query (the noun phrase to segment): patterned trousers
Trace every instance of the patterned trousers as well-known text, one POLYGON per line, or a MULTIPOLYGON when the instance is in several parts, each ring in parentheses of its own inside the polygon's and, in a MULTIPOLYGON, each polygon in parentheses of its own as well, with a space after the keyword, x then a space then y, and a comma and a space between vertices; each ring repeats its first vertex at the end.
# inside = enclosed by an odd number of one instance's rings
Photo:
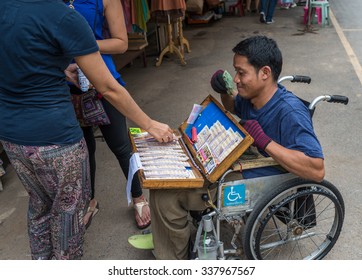
POLYGON ((63 146, 54 145, 48 146, 24 146, 2 141, 3 146, 18 176, 29 195, 28 220, 28 232, 32 259, 80 259, 83 254, 83 248, 85 228, 83 221, 83 217, 90 198, 90 187, 89 164, 86 142, 82 140, 76 144, 63 146))

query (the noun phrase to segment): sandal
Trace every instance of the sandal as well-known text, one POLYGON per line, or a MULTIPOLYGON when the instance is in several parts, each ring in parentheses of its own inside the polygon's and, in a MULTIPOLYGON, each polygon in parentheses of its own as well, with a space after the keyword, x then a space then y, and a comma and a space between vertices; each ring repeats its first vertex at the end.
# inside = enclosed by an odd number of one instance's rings
POLYGON ((135 203, 135 199, 133 199, 134 203, 135 215, 136 221, 136 225, 138 229, 144 229, 148 227, 151 223, 151 219, 148 223, 144 224, 139 224, 138 221, 142 222, 143 207, 149 207, 149 204, 147 200, 142 196, 139 198, 143 200, 142 201, 135 203), (139 217, 139 219, 136 218, 139 217))
POLYGON ((91 214, 86 224, 85 223, 85 228, 88 229, 91 224, 93 218, 99 211, 99 203, 97 202, 95 207, 88 207, 86 214, 85 213, 84 218, 87 214, 91 214))

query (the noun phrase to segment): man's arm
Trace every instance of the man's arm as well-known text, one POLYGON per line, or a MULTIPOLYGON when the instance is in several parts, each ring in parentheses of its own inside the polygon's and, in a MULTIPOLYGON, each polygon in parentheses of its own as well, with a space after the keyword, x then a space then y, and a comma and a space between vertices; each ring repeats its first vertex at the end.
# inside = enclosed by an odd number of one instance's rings
POLYGON ((234 104, 235 94, 233 96, 224 94, 220 94, 222 103, 226 110, 228 110, 230 113, 235 114, 234 104))
POLYGON ((262 128, 259 123, 255 120, 248 120, 244 125, 245 130, 253 137, 254 141, 253 145, 259 149, 265 151, 269 155, 277 162, 288 171, 302 178, 314 180, 319 182, 319 181, 323 180, 325 174, 324 165, 324 160, 321 158, 316 158, 310 157, 299 151, 286 148, 275 142, 268 136, 264 132, 262 128))
MULTIPOLYGON (((302 178, 309 179, 316 181, 322 181, 325 175, 324 162, 323 158, 316 158, 310 157, 299 151, 286 148, 271 140, 272 139, 265 134, 259 123, 255 120, 250 120, 245 123, 244 127, 253 138, 255 146, 269 154, 273 159, 289 172, 294 174, 302 178)), ((232 95, 226 94, 226 90, 225 83, 222 78, 223 70, 218 70, 212 77, 210 82, 213 89, 220 94, 222 103, 226 110, 227 110, 235 115, 234 102, 237 91, 232 95)))
POLYGON ((288 171, 302 178, 309 179, 319 182, 322 181, 325 175, 324 162, 323 158, 313 158, 306 155, 302 152, 286 148, 273 141, 272 141, 266 146, 265 150, 272 158, 288 171))

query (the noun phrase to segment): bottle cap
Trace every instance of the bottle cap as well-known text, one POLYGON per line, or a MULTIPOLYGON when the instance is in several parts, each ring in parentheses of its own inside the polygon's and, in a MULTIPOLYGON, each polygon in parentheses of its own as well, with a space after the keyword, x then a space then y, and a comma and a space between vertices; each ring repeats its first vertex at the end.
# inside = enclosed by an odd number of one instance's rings
POLYGON ((210 216, 203 216, 204 229, 204 231, 208 232, 212 232, 213 230, 213 225, 212 220, 210 216))

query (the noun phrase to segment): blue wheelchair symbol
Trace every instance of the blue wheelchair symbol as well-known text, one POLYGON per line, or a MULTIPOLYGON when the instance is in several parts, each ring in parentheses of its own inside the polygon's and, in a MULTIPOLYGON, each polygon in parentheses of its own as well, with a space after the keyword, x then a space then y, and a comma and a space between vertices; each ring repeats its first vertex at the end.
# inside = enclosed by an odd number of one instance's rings
POLYGON ((239 184, 241 185, 236 185, 228 186, 224 187, 223 192, 224 190, 224 199, 223 204, 225 207, 228 206, 234 206, 241 205, 245 203, 245 184, 239 184))

